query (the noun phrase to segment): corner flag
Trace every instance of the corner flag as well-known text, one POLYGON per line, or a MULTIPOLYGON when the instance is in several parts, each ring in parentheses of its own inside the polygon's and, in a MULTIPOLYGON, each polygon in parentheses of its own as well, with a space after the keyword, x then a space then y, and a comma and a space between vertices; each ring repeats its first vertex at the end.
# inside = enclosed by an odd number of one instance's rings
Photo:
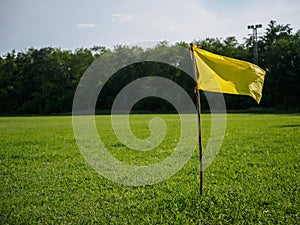
POLYGON ((252 97, 259 103, 261 99, 262 95, 262 90, 265 76, 266 72, 262 69, 256 65, 248 62, 215 54, 198 48, 196 45, 192 45, 192 51, 194 55, 197 69, 200 74, 197 79, 197 88, 201 90, 214 92, 218 92, 232 94, 244 95, 248 95, 252 97))

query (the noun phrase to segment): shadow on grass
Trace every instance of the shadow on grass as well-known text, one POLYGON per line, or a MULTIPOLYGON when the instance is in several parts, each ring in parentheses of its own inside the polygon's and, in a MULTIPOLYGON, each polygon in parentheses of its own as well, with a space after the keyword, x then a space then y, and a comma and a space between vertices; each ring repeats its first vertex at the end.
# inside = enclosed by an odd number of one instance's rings
POLYGON ((300 124, 291 124, 287 125, 282 125, 276 126, 274 127, 281 128, 289 128, 300 127, 300 124))

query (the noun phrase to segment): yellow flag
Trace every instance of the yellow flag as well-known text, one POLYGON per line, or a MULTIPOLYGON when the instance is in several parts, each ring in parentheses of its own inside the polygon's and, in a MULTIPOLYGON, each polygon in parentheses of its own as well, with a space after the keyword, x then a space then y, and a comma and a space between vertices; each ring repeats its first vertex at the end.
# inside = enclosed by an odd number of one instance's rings
POLYGON ((207 91, 218 92, 232 94, 244 95, 248 95, 252 97, 259 103, 262 96, 262 90, 265 76, 266 72, 262 69, 256 65, 248 62, 215 54, 198 48, 195 44, 192 48, 196 63, 197 68, 199 72, 197 83, 199 89, 207 91))

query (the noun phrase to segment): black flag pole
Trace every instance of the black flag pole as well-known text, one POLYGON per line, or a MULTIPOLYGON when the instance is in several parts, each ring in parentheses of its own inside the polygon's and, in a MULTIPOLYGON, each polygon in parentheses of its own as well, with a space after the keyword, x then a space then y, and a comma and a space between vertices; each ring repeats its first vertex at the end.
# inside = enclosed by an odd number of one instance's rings
POLYGON ((193 51, 193 43, 191 43, 190 46, 190 54, 193 66, 193 70, 195 79, 196 85, 195 89, 197 106, 198 122, 198 132, 199 150, 199 154, 200 172, 200 195, 203 195, 204 176, 203 169, 203 157, 202 144, 201 125, 201 112, 200 93, 198 87, 198 82, 200 74, 197 68, 193 51))

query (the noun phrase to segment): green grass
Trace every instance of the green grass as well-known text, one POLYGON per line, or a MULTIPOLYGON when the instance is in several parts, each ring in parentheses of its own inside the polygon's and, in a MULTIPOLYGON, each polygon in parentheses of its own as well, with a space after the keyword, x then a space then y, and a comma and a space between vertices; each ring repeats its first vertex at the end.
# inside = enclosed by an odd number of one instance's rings
MULTIPOLYGON (((171 178, 161 183, 143 187, 130 187, 118 184, 100 176, 90 168, 78 150, 73 134, 71 117, 0 117, 0 224, 165 224, 300 224, 300 115, 293 115, 228 114, 227 119, 227 127, 225 139, 215 160, 205 171, 205 183, 204 196, 199 197, 198 150, 184 168, 171 178)), ((110 128, 110 116, 97 116, 97 127, 103 138, 106 146, 115 157, 129 164, 146 165, 155 163, 165 158, 172 153, 179 135, 179 123, 177 115, 159 115, 165 119, 168 126, 168 134, 156 151, 136 152, 125 147, 117 140, 110 128)), ((154 115, 132 115, 131 122, 133 132, 142 139, 149 134, 147 121, 154 115)), ((204 146, 209 133, 210 115, 202 115, 204 146)))

